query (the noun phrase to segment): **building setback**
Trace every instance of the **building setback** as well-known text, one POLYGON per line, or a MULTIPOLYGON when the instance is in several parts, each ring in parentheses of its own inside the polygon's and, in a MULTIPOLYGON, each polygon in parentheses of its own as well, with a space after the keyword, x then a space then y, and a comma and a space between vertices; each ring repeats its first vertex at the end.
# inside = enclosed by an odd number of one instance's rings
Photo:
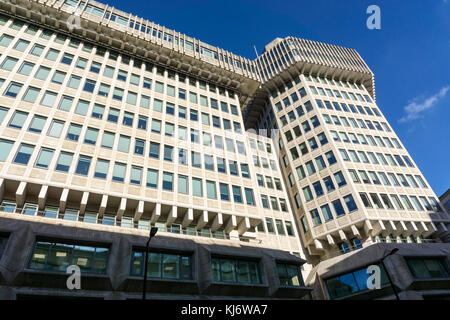
POLYGON ((152 299, 223 298, 304 299, 312 296, 317 299, 392 298, 393 292, 384 275, 389 272, 402 298, 446 297, 450 294, 448 263, 448 214, 376 105, 374 75, 355 50, 291 37, 270 42, 262 55, 253 61, 95 1, 58 0, 40 1, 17 0, 0 2, 0 297, 4 299, 25 299, 41 297, 118 299, 140 299, 142 290, 145 245, 151 226, 159 227, 158 235, 152 240, 148 266, 148 297, 152 299), (380 264, 380 259, 394 247, 400 251, 386 259, 386 270, 382 267, 382 290, 367 290, 367 266, 380 264), (81 290, 68 290, 66 269, 76 264, 82 271, 81 290))

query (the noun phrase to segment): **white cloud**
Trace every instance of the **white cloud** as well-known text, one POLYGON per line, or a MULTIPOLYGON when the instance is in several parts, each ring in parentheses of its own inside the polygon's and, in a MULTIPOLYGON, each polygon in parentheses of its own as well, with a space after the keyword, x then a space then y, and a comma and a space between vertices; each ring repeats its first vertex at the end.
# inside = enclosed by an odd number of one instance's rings
POLYGON ((411 103, 404 108, 406 115, 399 119, 400 123, 406 122, 420 118, 421 114, 427 110, 433 107, 437 102, 445 97, 448 91, 450 91, 450 85, 442 88, 438 93, 426 98, 422 98, 419 102, 419 98, 414 99, 411 103))

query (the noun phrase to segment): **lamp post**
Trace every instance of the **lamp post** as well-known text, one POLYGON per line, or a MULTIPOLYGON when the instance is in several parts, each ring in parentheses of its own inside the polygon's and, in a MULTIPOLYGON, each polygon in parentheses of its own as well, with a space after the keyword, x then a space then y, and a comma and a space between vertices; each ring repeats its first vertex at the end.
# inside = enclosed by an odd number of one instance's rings
POLYGON ((158 228, 156 227, 151 227, 149 238, 146 244, 145 260, 144 265, 145 265, 144 270, 145 268, 144 274, 143 293, 142 299, 145 300, 146 298, 146 290, 147 278, 148 262, 148 258, 149 244, 151 240, 156 234, 158 230, 158 228))
POLYGON ((399 296, 392 280, 387 268, 386 267, 384 261, 387 257, 392 255, 399 251, 399 249, 398 248, 394 248, 389 252, 381 259, 381 263, 385 271, 389 282, 392 288, 396 298, 396 300, 400 300, 399 296))

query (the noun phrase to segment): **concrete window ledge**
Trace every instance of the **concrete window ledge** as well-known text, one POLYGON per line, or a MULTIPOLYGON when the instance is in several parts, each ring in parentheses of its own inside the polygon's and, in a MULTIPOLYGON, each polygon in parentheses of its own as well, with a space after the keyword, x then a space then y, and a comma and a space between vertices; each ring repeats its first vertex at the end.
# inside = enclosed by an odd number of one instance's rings
POLYGON ((279 286, 271 296, 273 297, 280 298, 295 299, 302 298, 310 292, 312 291, 312 288, 301 286, 298 287, 294 286, 279 286))
MULTIPOLYGON (((12 286, 27 287, 54 288, 57 289, 67 289, 67 280, 70 275, 65 273, 57 272, 48 272, 37 270, 26 269, 19 274, 13 282, 12 286)), ((109 275, 85 274, 81 274, 81 285, 84 290, 112 291, 113 289, 109 275)))
MULTIPOLYGON (((199 290, 197 281, 193 280, 164 279, 156 278, 147 278, 147 292, 151 293, 184 294, 199 294, 199 290)), ((142 292, 144 279, 139 277, 133 277, 127 279, 120 285, 119 290, 129 292, 142 292)))
POLYGON ((233 283, 215 282, 211 282, 209 286, 205 288, 202 294, 214 295, 225 296, 235 296, 258 297, 268 297, 268 292, 269 286, 262 284, 251 284, 233 283))

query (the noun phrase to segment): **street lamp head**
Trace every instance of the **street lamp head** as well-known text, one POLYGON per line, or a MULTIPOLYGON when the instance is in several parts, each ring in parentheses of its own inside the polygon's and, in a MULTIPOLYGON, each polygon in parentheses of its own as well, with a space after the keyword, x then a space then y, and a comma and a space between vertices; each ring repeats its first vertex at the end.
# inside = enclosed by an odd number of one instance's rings
POLYGON ((154 237, 156 234, 158 230, 158 228, 156 227, 152 227, 150 231, 150 238, 154 237))

